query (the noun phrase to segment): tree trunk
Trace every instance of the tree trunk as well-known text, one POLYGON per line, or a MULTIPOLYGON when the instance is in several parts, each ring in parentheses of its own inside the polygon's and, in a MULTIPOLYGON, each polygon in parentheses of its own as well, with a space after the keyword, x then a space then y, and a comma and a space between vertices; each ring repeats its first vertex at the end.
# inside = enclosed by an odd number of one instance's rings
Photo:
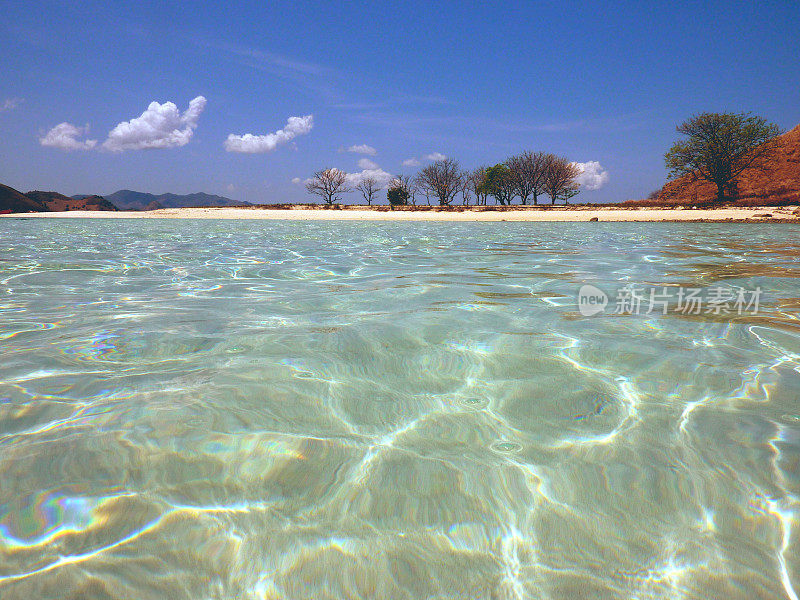
POLYGON ((717 201, 719 202, 723 202, 725 198, 724 183, 716 182, 717 188, 717 201))

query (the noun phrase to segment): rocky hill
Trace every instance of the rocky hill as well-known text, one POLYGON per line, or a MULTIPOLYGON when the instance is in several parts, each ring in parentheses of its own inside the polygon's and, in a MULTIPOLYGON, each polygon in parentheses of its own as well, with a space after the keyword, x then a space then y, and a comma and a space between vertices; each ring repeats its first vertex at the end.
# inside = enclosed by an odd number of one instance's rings
POLYGON ((154 200, 154 201, 150 202, 143 210, 147 211, 163 209, 165 207, 158 202, 154 200))
POLYGON ((47 210, 45 206, 33 199, 10 187, 0 184, 0 213, 10 213, 41 212, 47 210))
POLYGON ((56 192, 30 191, 25 194, 25 196, 35 201, 44 207, 45 211, 55 212, 81 210, 98 211, 115 211, 119 209, 116 206, 102 197, 94 195, 88 196, 83 196, 79 198, 65 196, 56 192))
MULTIPOLYGON (((770 205, 800 203, 800 124, 779 137, 775 151, 763 169, 746 171, 739 177, 737 200, 742 203, 770 205)), ((654 203, 702 204, 715 201, 716 196, 716 187, 705 181, 692 181, 689 175, 667 183, 654 203)))

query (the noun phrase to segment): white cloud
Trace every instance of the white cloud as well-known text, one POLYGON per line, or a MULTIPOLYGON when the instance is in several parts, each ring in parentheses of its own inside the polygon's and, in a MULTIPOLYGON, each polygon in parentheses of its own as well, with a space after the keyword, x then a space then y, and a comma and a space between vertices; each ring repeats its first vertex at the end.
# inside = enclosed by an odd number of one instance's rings
POLYGON ((352 145, 345 149, 349 152, 373 156, 377 155, 377 150, 373 147, 366 144, 359 145, 352 145))
POLYGON ((603 187, 609 180, 609 174, 598 161, 590 161, 582 163, 572 163, 581 171, 576 180, 583 189, 590 190, 597 190, 603 187))
POLYGON ((89 130, 89 126, 83 127, 78 127, 66 122, 63 122, 50 129, 44 137, 40 138, 41 145, 66 150, 89 150, 95 147, 97 140, 79 140, 78 138, 87 134, 89 130))
MULTIPOLYGON (((376 165, 375 168, 366 168, 361 171, 353 173, 346 173, 346 177, 345 182, 347 187, 353 188, 366 178, 371 177, 375 179, 379 188, 385 188, 394 177, 376 165)), ((312 181, 313 178, 302 179, 299 177, 295 177, 290 181, 296 185, 304 185, 312 181)), ((342 170, 334 168, 334 170, 342 170)))
POLYGON ((118 152, 132 150, 181 147, 189 142, 197 125, 199 117, 206 105, 206 97, 198 96, 191 101, 187 110, 182 114, 173 102, 160 103, 153 101, 140 116, 129 121, 121 122, 112 129, 102 147, 107 150, 118 152))
POLYGON ((370 177, 374 178, 377 182, 379 188, 386 187, 393 178, 393 176, 377 166, 371 169, 365 169, 356 173, 348 173, 346 176, 346 182, 349 187, 353 187, 359 183, 365 178, 370 177))
POLYGON ((0 105, 0 112, 14 109, 22 103, 24 99, 18 98, 6 98, 0 105))
POLYGON ((407 159, 402 162, 402 165, 408 167, 417 167, 421 166, 421 162, 417 159, 414 157, 412 157, 407 159))
POLYGON ((445 160, 447 157, 443 154, 439 152, 434 152, 424 156, 425 159, 431 161, 436 161, 445 160))
POLYGON ((313 126, 313 115, 306 115, 301 117, 294 116, 289 118, 285 127, 273 133, 262 135, 245 134, 241 135, 230 134, 223 144, 227 152, 250 153, 259 153, 272 152, 279 146, 287 143, 297 136, 309 133, 313 126))
POLYGON ((362 158, 357 161, 358 166, 362 169, 371 170, 377 169, 378 165, 370 159, 366 158, 362 158))

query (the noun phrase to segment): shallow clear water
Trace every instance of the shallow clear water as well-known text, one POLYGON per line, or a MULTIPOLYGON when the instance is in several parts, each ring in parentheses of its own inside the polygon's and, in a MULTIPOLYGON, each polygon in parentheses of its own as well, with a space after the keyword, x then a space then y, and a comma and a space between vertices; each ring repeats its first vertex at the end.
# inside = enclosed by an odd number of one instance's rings
POLYGON ((800 588, 800 278, 800 228, 794 225, 542 223, 345 223, 159 220, 4 220, 0 222, 0 586, 1 598, 564 598, 795 598, 800 588), (577 311, 577 289, 587 282, 611 294, 622 284, 762 288, 761 307, 757 315, 605 314, 585 318, 577 311))

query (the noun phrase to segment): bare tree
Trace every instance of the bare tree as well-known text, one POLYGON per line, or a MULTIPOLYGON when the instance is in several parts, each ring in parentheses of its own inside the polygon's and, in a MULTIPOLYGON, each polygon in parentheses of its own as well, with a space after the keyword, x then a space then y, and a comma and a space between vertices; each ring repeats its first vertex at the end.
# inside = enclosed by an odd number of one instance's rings
POLYGON ((459 163, 451 158, 437 161, 421 170, 416 179, 419 189, 427 196, 433 196, 437 198, 441 206, 451 205, 457 194, 462 190, 462 183, 464 175, 460 168, 459 163))
POLYGON ((578 184, 573 187, 569 187, 565 188, 559 196, 559 200, 560 199, 564 200, 565 204, 568 204, 570 199, 576 195, 580 192, 580 188, 578 184))
POLYGON ((548 155, 542 152, 526 152, 509 158, 506 162, 509 171, 508 175, 517 195, 521 198, 521 204, 526 204, 529 197, 533 196, 533 203, 538 205, 538 195, 542 192, 544 185, 544 179, 548 161, 548 155))
POLYGON ((313 177, 306 185, 308 192, 322 198, 326 204, 333 204, 334 201, 338 202, 342 199, 338 195, 352 191, 347 184, 347 173, 335 168, 327 168, 316 172, 313 177))
POLYGON ((487 167, 481 166, 467 174, 466 178, 476 199, 476 204, 481 205, 486 205, 486 201, 488 193, 486 184, 486 177, 487 167))
POLYGON ((461 186, 462 202, 465 206, 470 204, 470 201, 473 195, 473 189, 471 184, 470 177, 471 173, 465 171, 462 175, 461 182, 461 186))
POLYGON ((573 163, 565 158, 556 156, 551 154, 547 156, 547 162, 543 185, 543 190, 551 197, 551 204, 555 204, 556 200, 563 199, 566 201, 577 193, 579 187, 575 179, 580 173, 580 169, 573 163))
POLYGON ((360 192, 362 196, 369 206, 373 200, 376 197, 377 193, 380 189, 380 186, 376 178, 371 176, 368 176, 361 179, 355 187, 356 190, 360 192))

